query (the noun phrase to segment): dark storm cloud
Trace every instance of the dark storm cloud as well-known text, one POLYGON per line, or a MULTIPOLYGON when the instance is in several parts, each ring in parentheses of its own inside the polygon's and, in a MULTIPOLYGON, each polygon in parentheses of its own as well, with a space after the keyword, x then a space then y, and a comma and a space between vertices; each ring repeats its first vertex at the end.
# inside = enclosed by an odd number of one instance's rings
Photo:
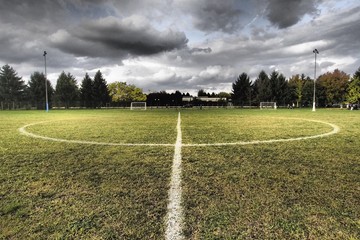
POLYGON ((323 0, 255 0, 251 1, 245 0, 241 1, 229 0, 217 1, 219 0, 200 0, 196 1, 184 0, 176 0, 177 4, 181 6, 184 12, 190 13, 195 27, 200 30, 207 33, 216 31, 228 33, 231 33, 242 30, 245 26, 261 15, 265 14, 265 17, 274 25, 282 29, 293 25, 299 22, 306 14, 311 15, 315 15, 319 12, 317 8, 318 4, 323 0))
MULTIPOLYGON (((0 27, 1 31, 0 40, 1 61, 5 63, 14 64, 28 64, 39 65, 43 62, 42 53, 45 49, 50 50, 48 43, 48 36, 54 33, 61 27, 70 25, 76 17, 73 17, 67 8, 68 4, 66 1, 48 0, 34 0, 30 1, 14 0, 12 1, 0 0, 0 27)), ((58 57, 67 58, 61 55, 58 57)))
POLYGON ((200 29, 204 31, 218 31, 220 30, 224 32, 232 32, 237 29, 240 23, 239 18, 241 11, 236 9, 233 9, 231 4, 227 1, 210 1, 202 8, 198 9, 197 16, 194 22, 195 26, 200 29))
POLYGON ((280 28, 286 28, 291 26, 295 24, 301 20, 305 14, 313 15, 318 12, 317 7, 319 0, 269 0, 266 10, 267 17, 269 21, 280 28))
POLYGON ((65 52, 71 53, 82 56, 102 56, 123 57, 128 54, 133 55, 150 55, 158 53, 186 47, 188 40, 183 32, 174 31, 169 29, 164 31, 159 31, 150 25, 144 18, 137 16, 132 16, 121 21, 113 17, 109 17, 85 23, 80 25, 69 31, 61 30, 52 36, 52 43, 61 50, 65 52), (71 41, 71 45, 67 44, 71 41))
POLYGON ((240 20, 243 14, 245 16, 245 12, 238 8, 235 0, 224 0, 220 1, 216 0, 199 0, 195 1, 187 0, 177 0, 177 5, 185 12, 189 13, 192 17, 194 26, 198 29, 205 32, 209 32, 218 31, 222 32, 231 33, 239 29, 243 24, 240 20))
MULTIPOLYGON (((33 63, 37 63, 42 60, 37 60, 37 54, 41 53, 42 50, 39 44, 41 44, 41 40, 38 40, 37 37, 31 37, 31 32, 25 29, 15 29, 10 26, 12 25, 4 25, 0 23, 1 34, 0 37, 0 57, 3 62, 8 64, 17 63, 25 63, 29 62, 33 63)), ((34 33, 33 36, 38 36, 38 34, 34 33)))
MULTIPOLYGON (((55 47, 65 54, 95 58, 99 57, 122 58, 139 55, 149 55, 185 47, 188 40, 183 32, 173 31, 169 29, 160 31, 153 27, 149 20, 145 18, 141 21, 132 21, 128 17, 125 22, 119 18, 111 17, 119 13, 124 15, 124 10, 135 9, 136 5, 132 1, 120 2, 108 0, 75 0, 71 1, 61 0, 40 0, 26 1, 16 0, 10 1, 0 0, 1 5, 0 12, 0 23, 1 31, 0 42, 1 46, 7 46, 1 48, 2 60, 11 63, 17 63, 32 60, 35 55, 45 49, 55 47)), ((137 1, 138 12, 141 13, 142 0, 137 1)))

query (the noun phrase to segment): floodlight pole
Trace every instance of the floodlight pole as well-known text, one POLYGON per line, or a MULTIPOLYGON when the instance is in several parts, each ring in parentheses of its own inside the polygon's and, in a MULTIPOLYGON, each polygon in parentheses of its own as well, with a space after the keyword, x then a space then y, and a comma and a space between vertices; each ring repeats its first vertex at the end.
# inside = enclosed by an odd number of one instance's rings
POLYGON ((46 61, 46 56, 47 52, 45 51, 44 50, 43 57, 44 55, 45 69, 45 87, 46 103, 46 112, 50 111, 49 110, 48 97, 47 81, 47 76, 46 61))
POLYGON ((314 85, 313 100, 313 106, 312 111, 316 111, 316 100, 315 96, 316 88, 316 60, 317 54, 319 54, 318 50, 316 49, 314 49, 313 52, 315 55, 315 59, 314 74, 314 85))

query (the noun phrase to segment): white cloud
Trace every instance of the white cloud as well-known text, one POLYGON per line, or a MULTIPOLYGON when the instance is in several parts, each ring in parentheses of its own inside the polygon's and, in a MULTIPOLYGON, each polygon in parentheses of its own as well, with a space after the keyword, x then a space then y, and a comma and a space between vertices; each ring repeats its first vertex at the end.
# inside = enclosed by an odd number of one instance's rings
POLYGON ((309 53, 310 49, 311 51, 316 48, 319 49, 324 49, 333 44, 333 42, 324 40, 317 40, 319 41, 314 41, 297 44, 283 48, 281 51, 285 54, 299 54, 301 55, 309 53))

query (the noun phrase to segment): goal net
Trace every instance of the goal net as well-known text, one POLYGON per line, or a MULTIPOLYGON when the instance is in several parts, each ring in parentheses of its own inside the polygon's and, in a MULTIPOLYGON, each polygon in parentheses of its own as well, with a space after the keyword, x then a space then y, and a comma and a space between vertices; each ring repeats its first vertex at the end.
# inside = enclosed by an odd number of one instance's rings
POLYGON ((277 109, 277 107, 276 102, 260 102, 260 109, 277 109))
POLYGON ((146 110, 146 102, 131 102, 130 110, 146 110))

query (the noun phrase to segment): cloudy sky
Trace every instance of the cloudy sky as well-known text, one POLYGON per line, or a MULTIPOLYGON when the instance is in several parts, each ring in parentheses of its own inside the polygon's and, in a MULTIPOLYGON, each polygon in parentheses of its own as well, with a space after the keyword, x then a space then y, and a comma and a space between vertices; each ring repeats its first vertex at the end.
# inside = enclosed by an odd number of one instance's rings
POLYGON ((317 48, 321 52, 318 56, 319 74, 338 68, 352 75, 360 65, 360 1, 356 0, 117 0, 0 0, 0 65, 10 64, 26 82, 34 71, 44 71, 43 50, 47 51, 47 67, 48 77, 54 85, 59 74, 63 71, 72 73, 80 83, 87 71, 92 77, 97 70, 101 70, 108 83, 122 81, 139 86, 146 92, 163 90, 170 91, 177 90, 194 93, 201 88, 207 91, 231 91, 231 85, 242 72, 247 72, 254 80, 262 69, 269 73, 275 69, 288 77, 302 73, 314 77, 314 58, 313 49, 317 48))

